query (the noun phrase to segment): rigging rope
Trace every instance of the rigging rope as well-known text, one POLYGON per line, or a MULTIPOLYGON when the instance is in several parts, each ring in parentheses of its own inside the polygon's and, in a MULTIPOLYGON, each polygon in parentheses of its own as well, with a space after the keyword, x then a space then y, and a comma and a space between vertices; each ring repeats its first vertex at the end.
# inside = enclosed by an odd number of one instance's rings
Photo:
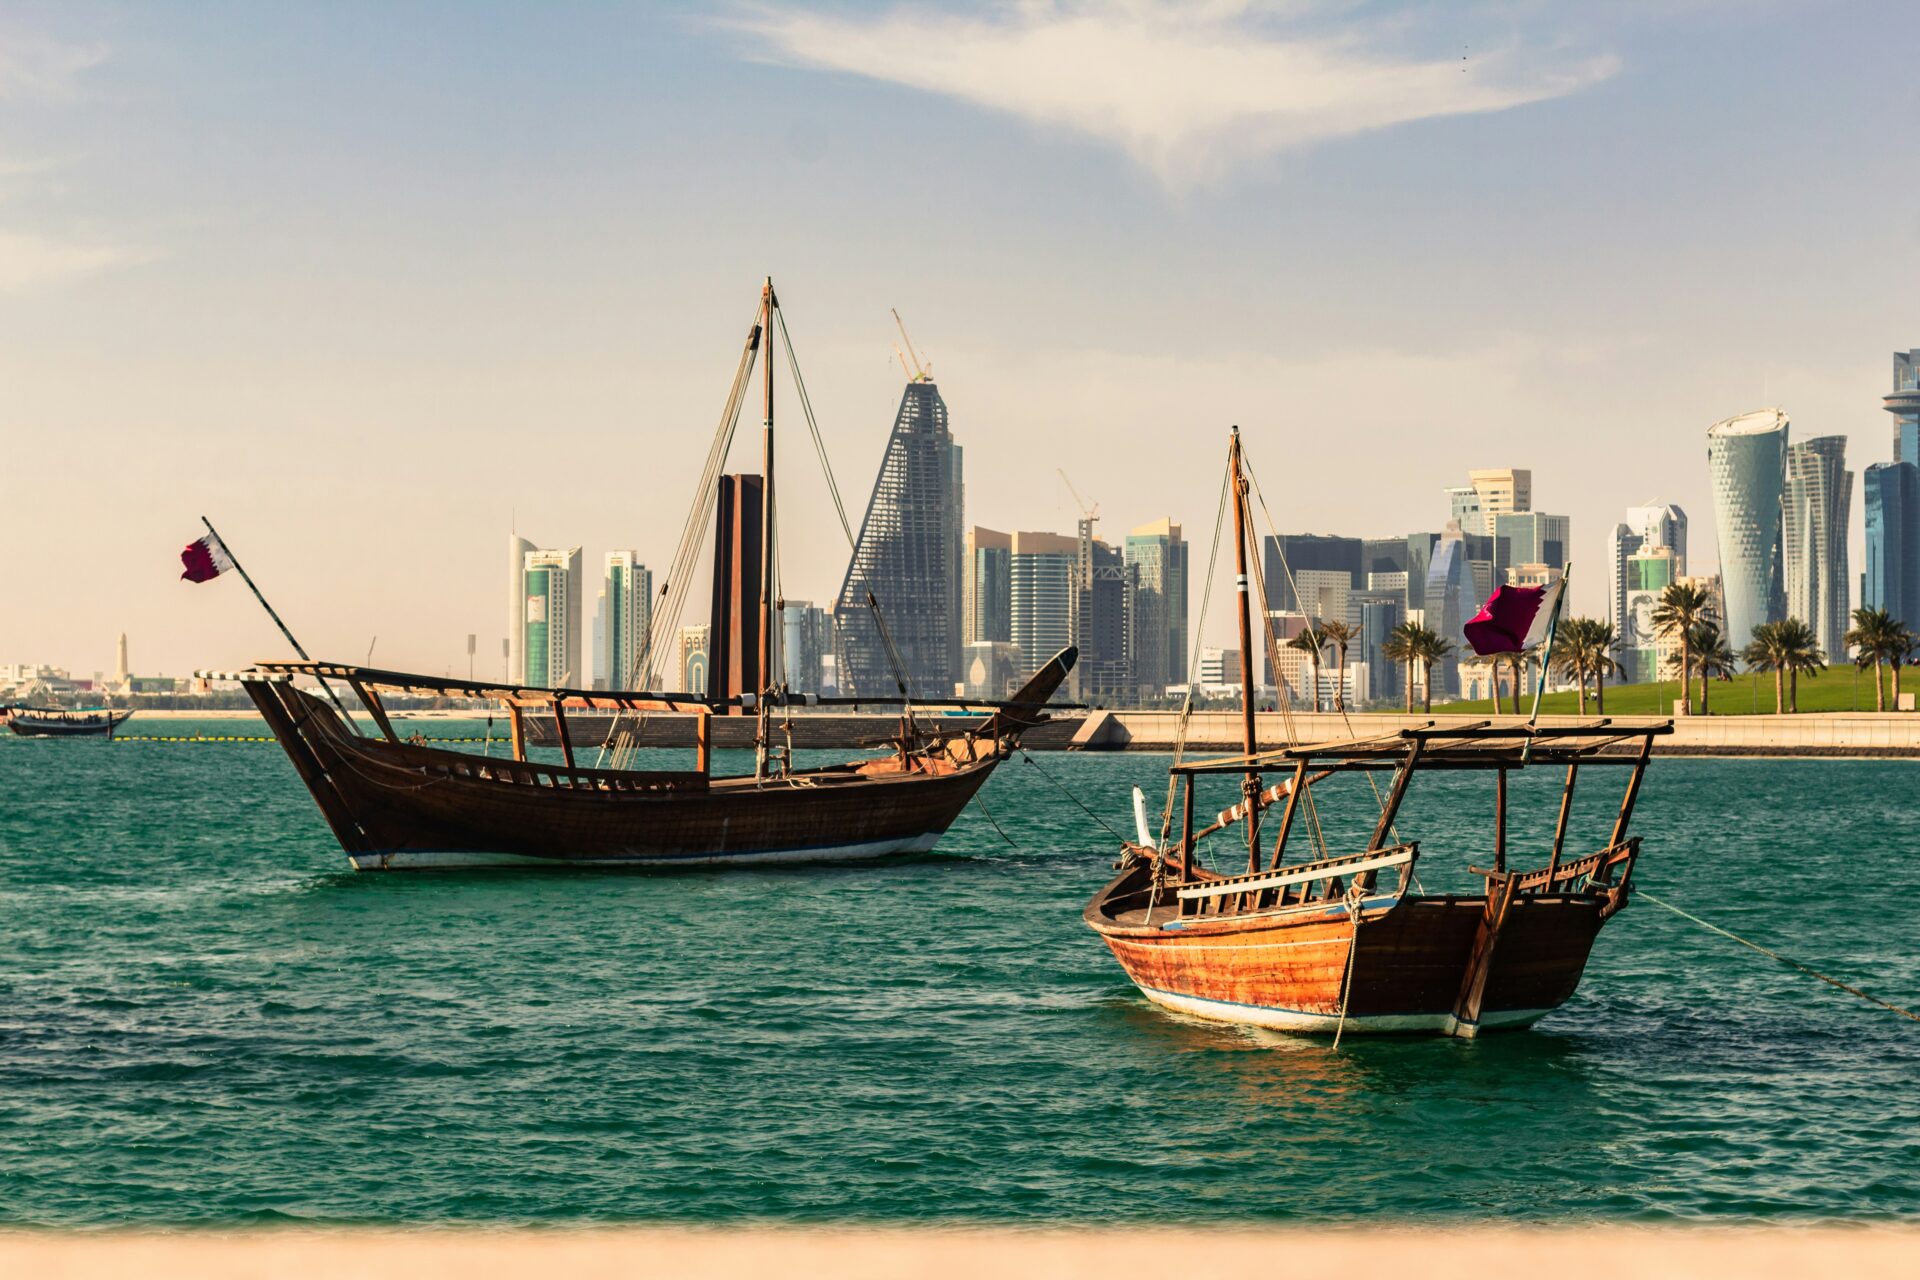
POLYGON ((1125 838, 1089 807, 1070 789, 1047 773, 1026 750, 1021 749, 1020 753, 1023 759, 1065 795, 1089 817, 1122 844, 1126 843, 1125 838))
POLYGON ((1353 925, 1353 931, 1342 989, 1340 1014, 1332 1047, 1338 1050, 1348 1012, 1359 937, 1361 908, 1365 896, 1360 879, 1356 876, 1344 895, 1344 902, 1353 925))
POLYGON ((1876 997, 1740 936, 1669 903, 1648 891, 1635 885, 1635 892, 1671 912, 1779 962, 1850 994, 1913 1021, 1920 1022, 1920 1014, 1876 997))

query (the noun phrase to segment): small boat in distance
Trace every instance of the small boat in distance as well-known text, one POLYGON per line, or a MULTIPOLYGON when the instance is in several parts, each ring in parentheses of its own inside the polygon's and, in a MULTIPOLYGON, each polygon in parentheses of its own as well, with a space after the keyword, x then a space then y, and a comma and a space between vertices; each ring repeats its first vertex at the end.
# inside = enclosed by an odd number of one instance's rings
POLYGON ((1481 1029, 1527 1027, 1574 995, 1600 927, 1627 904, 1641 840, 1627 831, 1655 737, 1672 732, 1671 720, 1624 724, 1605 719, 1561 729, 1487 721, 1444 727, 1437 724, 1260 752, 1256 744, 1249 608, 1247 488, 1237 428, 1229 452, 1241 638, 1243 754, 1222 759, 1174 760, 1159 834, 1150 829, 1143 794, 1133 791, 1138 840, 1124 843, 1116 877, 1095 895, 1082 913, 1136 986, 1155 1005, 1206 1019, 1306 1033, 1392 1032, 1474 1037, 1481 1029), (1485 886, 1479 894, 1424 893, 1416 877, 1420 845, 1398 833, 1395 822, 1416 773, 1491 772, 1494 783, 1485 866, 1468 868, 1485 886), (1539 866, 1510 868, 1507 835, 1509 775, 1531 766, 1565 767, 1557 825, 1539 866), (1575 785, 1583 770, 1615 765, 1628 771, 1624 794, 1603 846, 1571 857, 1566 846, 1575 785), (1324 783, 1357 776, 1392 779, 1364 805, 1372 832, 1357 852, 1330 848, 1316 800, 1324 783), (1196 783, 1210 775, 1239 775, 1240 800, 1196 829, 1196 783), (1202 865, 1214 837, 1245 854, 1245 869, 1202 865), (1262 811, 1283 804, 1269 851, 1262 848, 1262 811), (1290 839, 1310 844, 1307 857, 1288 862, 1290 839))
POLYGON ((112 737, 116 729, 135 714, 130 710, 96 709, 68 710, 53 708, 36 708, 15 706, 10 709, 5 721, 12 733, 25 737, 112 737))

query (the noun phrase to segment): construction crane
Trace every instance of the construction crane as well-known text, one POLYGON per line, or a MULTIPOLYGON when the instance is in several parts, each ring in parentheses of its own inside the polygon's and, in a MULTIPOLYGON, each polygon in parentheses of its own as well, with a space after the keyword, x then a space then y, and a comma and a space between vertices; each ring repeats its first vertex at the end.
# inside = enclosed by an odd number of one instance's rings
POLYGON ((1096 502, 1091 508, 1062 468, 1055 468, 1081 511, 1083 518, 1090 524, 1098 519, 1099 513, 1099 507, 1096 502))
POLYGON ((890 309, 906 348, 906 353, 902 354, 899 345, 894 346, 895 351, 908 375, 910 381, 931 381, 932 375, 930 365, 923 365, 908 336, 897 309, 890 309), (908 356, 911 356, 912 366, 908 367, 908 356))

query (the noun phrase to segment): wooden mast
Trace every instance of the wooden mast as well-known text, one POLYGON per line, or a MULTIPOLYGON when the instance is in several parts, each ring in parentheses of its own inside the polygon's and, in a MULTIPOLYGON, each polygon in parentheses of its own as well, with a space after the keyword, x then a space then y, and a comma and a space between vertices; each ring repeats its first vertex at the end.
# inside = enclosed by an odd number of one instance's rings
POLYGON ((770 739, 768 698, 772 687, 772 644, 775 539, 774 446, 774 310, 776 302, 770 276, 763 283, 762 315, 765 340, 763 447, 763 490, 760 623, 758 666, 760 686, 756 700, 755 780, 766 777, 770 739))
MULTIPOLYGON (((1234 505, 1236 579, 1242 684, 1243 747, 1246 755, 1251 756, 1257 752, 1257 738, 1252 659, 1252 640, 1246 536, 1245 481, 1242 473, 1240 432, 1236 424, 1232 428, 1230 448, 1230 480, 1234 505)), ((1258 856, 1259 796, 1261 775, 1256 768, 1246 773, 1243 783, 1250 862, 1258 856)))

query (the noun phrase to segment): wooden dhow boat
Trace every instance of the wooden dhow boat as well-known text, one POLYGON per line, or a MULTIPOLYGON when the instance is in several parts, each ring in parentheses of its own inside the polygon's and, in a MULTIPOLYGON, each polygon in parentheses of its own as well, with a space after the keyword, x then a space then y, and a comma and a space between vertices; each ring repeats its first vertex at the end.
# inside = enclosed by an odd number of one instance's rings
MULTIPOLYGON (((1623 724, 1603 719, 1564 729, 1485 721, 1449 727, 1432 722, 1379 735, 1258 751, 1252 703, 1243 699, 1243 755, 1190 762, 1176 756, 1158 836, 1149 828, 1144 795, 1133 792, 1138 839, 1124 845, 1116 876, 1088 903, 1083 915, 1142 993, 1156 1005, 1205 1019, 1305 1033, 1376 1032, 1476 1036, 1481 1029, 1527 1027, 1574 995, 1599 929, 1628 902, 1641 839, 1627 833, 1655 737, 1672 732, 1671 721, 1623 724), (1492 821, 1478 893, 1425 893, 1419 887, 1420 844, 1398 835, 1396 821, 1416 773, 1491 773, 1492 821), (1566 770, 1551 847, 1535 865, 1515 865, 1507 841, 1509 776, 1528 767, 1566 770), (1338 855, 1323 845, 1289 862, 1290 843, 1318 842, 1317 790, 1357 775, 1392 778, 1383 792, 1374 786, 1377 816, 1362 848, 1338 855), (1584 770, 1619 767, 1627 780, 1604 845, 1577 855, 1567 849, 1575 784, 1584 770), (1241 778, 1240 801, 1196 828, 1196 782, 1222 773, 1241 778), (1245 868, 1207 868, 1202 855, 1215 838, 1245 850, 1245 868), (1270 848, 1263 846, 1263 813, 1279 806, 1270 848)), ((1243 691, 1253 689, 1248 591, 1246 487, 1236 429, 1228 463, 1234 505, 1243 691)))
POLYGON ((41 738, 64 737, 112 737, 119 726, 132 717, 134 712, 130 710, 96 709, 73 710, 23 707, 12 707, 5 720, 11 732, 19 736, 41 738))
MULTIPOLYGON (((363 870, 521 866, 676 866, 864 859, 930 850, 1027 729, 1046 721, 1045 708, 1075 664, 1076 649, 1062 649, 1005 702, 919 697, 890 641, 879 599, 866 598, 892 662, 899 698, 818 698, 793 694, 778 676, 778 560, 774 514, 774 359, 776 338, 784 340, 802 411, 820 442, 771 280, 766 282, 689 516, 634 670, 621 678, 635 690, 649 689, 659 676, 651 636, 673 636, 707 528, 714 530, 708 688, 698 693, 670 693, 492 685, 310 660, 288 632, 301 661, 263 661, 236 675, 288 755, 354 867, 363 870), (505 758, 402 739, 381 697, 395 692, 490 700, 506 708, 511 728, 505 758), (790 709, 804 702, 872 707, 899 706, 899 729, 881 754, 823 767, 795 768, 790 709), (634 768, 637 716, 683 715, 694 721, 693 767, 681 770, 634 768), (721 475, 757 360, 765 352, 763 474, 721 475), (721 777, 712 771, 712 716, 755 716, 753 771, 721 777), (528 757, 528 725, 535 720, 550 722, 561 759, 539 762, 528 757), (593 716, 603 734, 591 765, 580 757, 595 744, 577 737, 569 721, 593 716), (350 691, 370 716, 378 735, 365 734, 335 689, 350 691), (942 707, 984 712, 979 719, 915 714, 942 707), (294 684, 295 677, 315 679, 324 698, 294 684)), ((182 554, 191 580, 202 581, 238 564, 209 522, 208 537, 182 554)))

